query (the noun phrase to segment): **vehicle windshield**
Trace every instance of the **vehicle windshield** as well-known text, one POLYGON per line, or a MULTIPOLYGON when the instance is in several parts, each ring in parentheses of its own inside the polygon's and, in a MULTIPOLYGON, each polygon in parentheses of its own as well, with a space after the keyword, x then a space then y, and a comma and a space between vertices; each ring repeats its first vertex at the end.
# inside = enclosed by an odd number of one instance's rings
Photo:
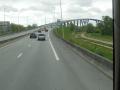
POLYGON ((39 34, 39 36, 45 36, 45 34, 39 34))
POLYGON ((113 72, 114 65, 113 54, 114 47, 113 38, 113 11, 112 0, 0 0, 0 90, 113 90, 113 79, 114 81, 113 72))

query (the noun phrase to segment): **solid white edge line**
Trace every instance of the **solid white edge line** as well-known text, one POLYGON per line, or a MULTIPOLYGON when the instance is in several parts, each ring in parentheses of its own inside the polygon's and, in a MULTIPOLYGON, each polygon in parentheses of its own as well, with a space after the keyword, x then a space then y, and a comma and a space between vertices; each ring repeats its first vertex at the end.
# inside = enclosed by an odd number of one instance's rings
POLYGON ((20 53, 17 57, 18 58, 20 58, 23 54, 24 53, 20 53))
POLYGON ((57 54, 53 45, 49 36, 49 34, 48 32, 49 42, 50 44, 54 54, 57 61, 59 61, 59 58, 57 54))

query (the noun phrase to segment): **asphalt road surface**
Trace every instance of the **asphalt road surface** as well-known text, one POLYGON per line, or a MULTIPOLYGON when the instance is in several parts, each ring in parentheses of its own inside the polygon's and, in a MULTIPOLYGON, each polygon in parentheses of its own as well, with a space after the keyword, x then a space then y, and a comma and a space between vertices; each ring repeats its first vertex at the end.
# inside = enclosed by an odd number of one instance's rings
POLYGON ((85 61, 87 57, 84 57, 81 53, 81 55, 76 54, 76 52, 68 45, 59 39, 54 36, 52 32, 47 36, 47 40, 45 41, 37 41, 37 39, 31 39, 28 37, 23 38, 19 40, 4 47, 0 48, 0 90, 113 90, 113 85, 112 80, 107 77, 101 72, 92 65, 85 61))

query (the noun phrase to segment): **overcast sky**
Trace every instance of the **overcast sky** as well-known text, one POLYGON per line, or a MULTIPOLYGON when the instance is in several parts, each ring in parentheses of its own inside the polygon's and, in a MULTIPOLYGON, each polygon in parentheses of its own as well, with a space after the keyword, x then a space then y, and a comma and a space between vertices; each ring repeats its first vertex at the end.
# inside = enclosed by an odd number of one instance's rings
MULTIPOLYGON (((45 16, 46 18, 46 23, 48 23, 54 21, 58 18, 60 18, 60 4, 59 6, 60 0, 0 0, 0 21, 3 21, 4 19, 4 7, 5 9, 5 19, 6 21, 10 21, 14 23, 17 23, 25 25, 36 23, 39 25, 44 24, 45 24, 45 16)), ((85 18, 94 18, 101 19, 102 16, 107 15, 112 17, 112 0, 61 0, 62 2, 63 19, 65 20, 68 19, 85 18)))

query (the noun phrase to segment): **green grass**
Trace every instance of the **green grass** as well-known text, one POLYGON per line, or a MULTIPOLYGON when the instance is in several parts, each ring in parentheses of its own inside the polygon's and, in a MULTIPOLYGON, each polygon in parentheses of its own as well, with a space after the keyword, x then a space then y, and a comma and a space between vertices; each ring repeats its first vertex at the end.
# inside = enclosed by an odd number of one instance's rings
MULTIPOLYGON (((113 50, 112 50, 108 48, 103 47, 92 43, 89 43, 91 42, 82 38, 75 38, 75 33, 71 31, 67 28, 64 28, 64 35, 65 33, 64 39, 69 41, 80 46, 81 47, 89 50, 104 57, 107 58, 112 61, 113 59, 113 50)), ((57 35, 62 36, 62 30, 58 29, 60 30, 57 30, 55 31, 57 35)))
MULTIPOLYGON (((75 34, 80 38, 82 38, 90 42, 97 43, 97 44, 104 45, 109 47, 113 47, 113 45, 111 44, 106 43, 94 40, 92 40, 81 37, 81 34, 84 32, 79 32, 75 34)), ((91 37, 90 36, 90 38, 91 38, 91 37)), ((96 38, 95 37, 95 39, 96 39, 96 38)))
POLYGON ((88 37, 97 39, 110 42, 113 42, 113 37, 108 35, 102 35, 99 33, 86 33, 85 35, 88 37))

